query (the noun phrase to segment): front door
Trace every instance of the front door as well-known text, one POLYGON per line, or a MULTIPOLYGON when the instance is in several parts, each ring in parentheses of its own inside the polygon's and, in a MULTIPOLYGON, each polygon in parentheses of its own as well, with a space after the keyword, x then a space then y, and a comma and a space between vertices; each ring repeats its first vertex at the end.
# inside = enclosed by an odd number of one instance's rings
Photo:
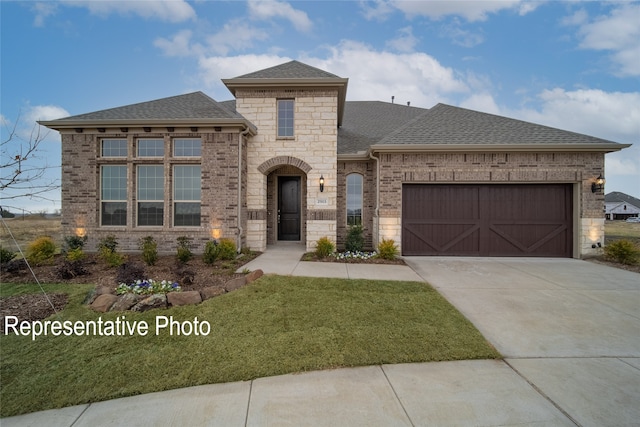
POLYGON ((278 240, 293 241, 300 241, 300 227, 301 217, 300 213, 301 209, 300 204, 300 177, 282 176, 278 178, 278 214, 277 218, 278 224, 278 240))

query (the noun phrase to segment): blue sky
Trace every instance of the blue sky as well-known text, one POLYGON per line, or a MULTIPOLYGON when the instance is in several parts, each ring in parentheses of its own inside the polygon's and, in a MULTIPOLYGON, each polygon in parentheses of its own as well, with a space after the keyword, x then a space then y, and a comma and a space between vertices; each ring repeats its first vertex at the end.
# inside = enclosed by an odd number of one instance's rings
MULTIPOLYGON (((220 81, 295 59, 349 79, 348 100, 394 101, 429 108, 440 102, 529 121, 635 145, 625 150, 606 156, 606 192, 619 191, 640 197, 640 2, 544 1, 253 1, 86 1, 0 1, 1 27, 1 89, 2 141, 7 139, 7 130, 16 125, 17 136, 27 140, 36 120, 47 120, 200 90, 220 101, 232 98, 220 81)), ((52 166, 50 178, 59 177, 60 146, 58 133, 50 132, 39 160, 52 166)), ((9 199, 2 203, 32 210, 59 209, 59 193, 53 192, 45 200, 9 199)), ((3 156, 17 149, 18 138, 3 146, 3 156)))

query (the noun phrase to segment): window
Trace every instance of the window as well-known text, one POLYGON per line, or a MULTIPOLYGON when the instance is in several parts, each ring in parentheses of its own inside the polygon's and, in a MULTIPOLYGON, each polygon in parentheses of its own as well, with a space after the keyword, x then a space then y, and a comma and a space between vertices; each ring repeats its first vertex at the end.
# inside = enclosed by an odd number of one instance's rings
POLYGON ((164 139, 139 139, 137 142, 137 153, 138 157, 164 157, 164 139))
POLYGON ((105 165, 101 167, 101 208, 100 213, 102 226, 122 226, 126 225, 127 208, 127 165, 105 165))
POLYGON ((137 167, 137 197, 138 203, 137 222, 139 226, 163 226, 164 202, 164 166, 160 165, 141 165, 137 167))
POLYGON ((174 139, 174 157, 197 157, 201 156, 201 139, 174 139))
POLYGON ((277 116, 278 124, 277 137, 294 137, 294 100, 277 100, 277 116))
POLYGON ((101 157, 127 157, 127 139, 103 139, 101 142, 101 157))
POLYGON ((363 190, 363 179, 362 175, 353 173, 348 175, 346 180, 347 186, 346 204, 347 208, 347 226, 362 225, 363 190))
POLYGON ((200 209, 201 187, 201 166, 194 166, 178 165, 174 167, 173 181, 174 185, 174 226, 200 226, 200 209))

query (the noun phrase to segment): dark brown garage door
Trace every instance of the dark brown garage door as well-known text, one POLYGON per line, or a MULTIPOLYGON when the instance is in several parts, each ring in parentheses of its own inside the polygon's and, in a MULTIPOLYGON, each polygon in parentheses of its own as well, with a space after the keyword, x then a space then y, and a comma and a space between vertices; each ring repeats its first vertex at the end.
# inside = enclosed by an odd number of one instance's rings
POLYGON ((402 251, 404 255, 513 256, 572 257, 572 188, 570 184, 490 185, 412 185, 403 185, 402 251))

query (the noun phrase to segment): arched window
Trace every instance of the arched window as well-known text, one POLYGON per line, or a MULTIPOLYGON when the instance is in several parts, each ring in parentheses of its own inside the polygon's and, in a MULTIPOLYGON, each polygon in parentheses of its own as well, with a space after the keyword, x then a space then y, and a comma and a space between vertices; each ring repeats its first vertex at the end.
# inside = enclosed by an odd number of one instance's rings
POLYGON ((357 225, 362 225, 363 193, 363 179, 362 175, 355 173, 348 175, 346 181, 347 190, 346 195, 347 223, 348 226, 357 225))

